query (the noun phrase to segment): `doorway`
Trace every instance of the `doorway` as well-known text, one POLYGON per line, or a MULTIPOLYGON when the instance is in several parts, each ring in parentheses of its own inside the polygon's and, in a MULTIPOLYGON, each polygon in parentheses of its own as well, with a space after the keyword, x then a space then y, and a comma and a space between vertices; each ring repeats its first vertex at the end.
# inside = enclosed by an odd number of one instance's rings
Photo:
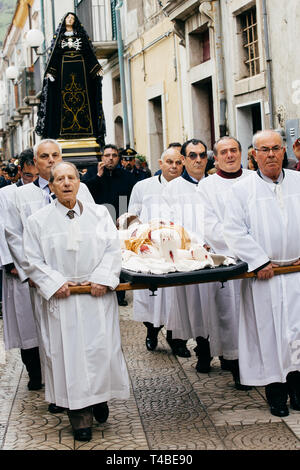
POLYGON ((193 130, 193 137, 202 140, 206 143, 208 150, 212 149, 215 142, 215 125, 214 121, 213 98, 212 82, 211 77, 192 84, 192 108, 193 130))
POLYGON ((236 106, 236 119, 237 137, 241 144, 242 148, 242 164, 244 168, 247 168, 248 148, 252 143, 252 138, 254 134, 262 129, 262 102, 260 101, 258 102, 250 103, 246 105, 236 106))

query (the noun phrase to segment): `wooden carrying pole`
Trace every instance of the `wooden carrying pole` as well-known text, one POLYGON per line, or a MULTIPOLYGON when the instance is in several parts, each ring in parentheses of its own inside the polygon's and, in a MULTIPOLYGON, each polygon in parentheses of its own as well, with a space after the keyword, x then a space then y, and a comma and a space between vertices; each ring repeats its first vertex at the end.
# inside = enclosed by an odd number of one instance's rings
MULTIPOLYGON (((148 289, 155 285, 156 288, 170 287, 182 285, 187 285, 203 283, 210 282, 225 282, 228 280, 243 279, 247 279, 256 277, 256 274, 252 272, 248 273, 244 273, 240 275, 231 277, 225 280, 221 279, 216 279, 209 281, 205 281, 181 283, 171 283, 167 285, 163 284, 150 283, 148 284, 141 284, 121 283, 114 291, 124 291, 133 290, 148 289)), ((300 265, 295 266, 285 266, 273 268, 274 270, 274 275, 279 275, 300 272, 300 265)), ((89 285, 87 286, 70 286, 70 294, 90 294, 91 290, 91 286, 89 285)))

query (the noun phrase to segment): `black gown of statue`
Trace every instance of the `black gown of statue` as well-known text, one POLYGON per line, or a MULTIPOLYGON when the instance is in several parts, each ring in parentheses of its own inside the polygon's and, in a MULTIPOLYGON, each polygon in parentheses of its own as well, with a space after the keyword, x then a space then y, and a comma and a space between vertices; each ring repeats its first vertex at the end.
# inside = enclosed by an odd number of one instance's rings
POLYGON ((96 74, 102 69, 95 55, 90 41, 85 31, 74 13, 75 21, 73 28, 74 33, 70 35, 65 29, 64 22, 68 12, 64 17, 53 39, 50 56, 45 73, 36 129, 36 133, 44 138, 74 139, 95 137, 101 148, 104 144, 105 128, 105 121, 102 106, 102 77, 96 74), (50 73, 55 80, 45 77, 50 73))

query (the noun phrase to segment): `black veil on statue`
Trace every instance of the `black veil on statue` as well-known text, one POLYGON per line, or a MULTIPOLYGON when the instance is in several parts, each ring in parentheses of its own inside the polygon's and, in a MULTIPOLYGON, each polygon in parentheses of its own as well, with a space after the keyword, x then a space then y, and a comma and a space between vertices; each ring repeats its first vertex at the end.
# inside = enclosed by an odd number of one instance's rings
POLYGON ((36 133, 44 138, 74 139, 95 137, 101 149, 104 145, 105 127, 105 120, 102 105, 102 77, 96 74, 102 69, 96 57, 92 44, 85 30, 76 15, 72 12, 68 12, 64 16, 55 33, 50 48, 50 54, 45 72, 36 128, 36 133), (73 36, 66 32, 65 19, 71 13, 75 19, 73 26, 73 36))

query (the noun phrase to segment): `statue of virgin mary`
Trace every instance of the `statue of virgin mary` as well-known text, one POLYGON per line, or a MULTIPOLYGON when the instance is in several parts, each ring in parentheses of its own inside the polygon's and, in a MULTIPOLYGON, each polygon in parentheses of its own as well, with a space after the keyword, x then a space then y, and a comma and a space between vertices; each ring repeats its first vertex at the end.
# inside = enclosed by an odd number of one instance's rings
POLYGON ((91 42, 85 30, 76 15, 69 11, 63 18, 56 31, 52 41, 49 58, 45 72, 36 128, 36 133, 44 138, 65 139, 80 139, 94 137, 102 149, 104 144, 105 128, 105 120, 102 105, 102 68, 97 59, 91 42))

